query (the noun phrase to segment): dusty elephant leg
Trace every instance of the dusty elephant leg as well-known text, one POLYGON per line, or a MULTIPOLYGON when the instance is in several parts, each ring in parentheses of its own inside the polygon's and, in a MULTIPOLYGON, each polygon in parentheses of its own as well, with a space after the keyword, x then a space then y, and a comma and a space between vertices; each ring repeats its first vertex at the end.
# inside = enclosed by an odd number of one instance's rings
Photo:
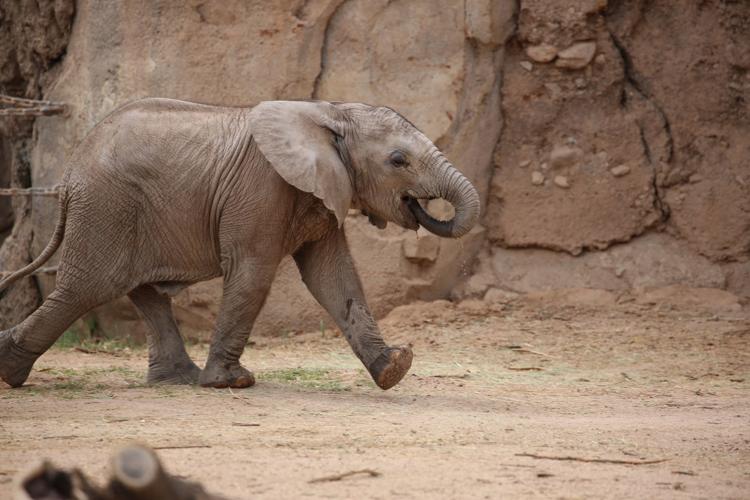
POLYGON ((294 256, 304 282, 321 305, 328 311, 344 334, 352 349, 368 370, 376 384, 385 391, 398 383, 408 371, 411 366, 413 355, 409 347, 389 347, 383 339, 376 323, 367 306, 359 279, 348 249, 343 230, 335 230, 324 239, 304 245, 294 256))
POLYGON ((388 347, 383 340, 376 322, 364 301, 363 296, 347 299, 344 312, 338 311, 335 317, 346 338, 353 350, 365 365, 376 384, 382 389, 386 390, 396 385, 410 369, 413 357, 412 349, 408 346, 394 347, 388 347))
POLYGON ((0 378, 13 387, 20 387, 26 380, 36 359, 49 349, 59 337, 72 323, 89 310, 108 299, 95 300, 96 292, 87 292, 84 296, 69 289, 56 288, 38 309, 17 326, 0 333, 0 378))
POLYGON ((255 376, 238 362, 242 354, 254 322, 264 303, 274 277, 277 264, 270 265, 248 258, 246 261, 230 265, 231 270, 225 273, 222 302, 206 365, 200 376, 199 382, 202 386, 220 388, 228 387, 239 388, 249 387, 255 384, 255 376))
POLYGON ((147 338, 149 350, 149 368, 147 378, 148 384, 196 384, 201 370, 190 358, 185 349, 184 342, 180 334, 171 309, 171 298, 158 293, 151 285, 143 285, 131 291, 128 295, 148 325, 150 330, 147 338))

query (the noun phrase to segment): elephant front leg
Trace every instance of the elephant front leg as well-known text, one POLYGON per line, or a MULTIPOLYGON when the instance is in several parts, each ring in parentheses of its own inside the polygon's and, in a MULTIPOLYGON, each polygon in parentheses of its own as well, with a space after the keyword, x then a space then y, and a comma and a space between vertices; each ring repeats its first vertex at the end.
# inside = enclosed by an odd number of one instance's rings
POLYGON ((336 317, 336 321, 354 351, 367 368, 373 379, 380 388, 386 390, 396 385, 408 371, 411 366, 413 354, 409 347, 388 347, 383 340, 376 323, 362 297, 348 298, 342 320, 336 317))
POLYGON ((383 339, 377 325, 366 304, 360 281, 349 252, 343 230, 334 230, 324 239, 304 245, 294 256, 301 273, 303 280, 318 302, 328 311, 344 334, 353 351, 363 363, 378 386, 385 390, 397 384, 409 370, 413 356, 410 347, 389 347, 383 339))
POLYGON ((225 270, 223 296, 220 310, 205 367, 199 377, 199 385, 206 387, 223 388, 227 387, 238 388, 251 387, 255 382, 254 375, 239 363, 254 322, 264 303, 272 283, 277 264, 270 265, 251 259, 231 263, 225 270))

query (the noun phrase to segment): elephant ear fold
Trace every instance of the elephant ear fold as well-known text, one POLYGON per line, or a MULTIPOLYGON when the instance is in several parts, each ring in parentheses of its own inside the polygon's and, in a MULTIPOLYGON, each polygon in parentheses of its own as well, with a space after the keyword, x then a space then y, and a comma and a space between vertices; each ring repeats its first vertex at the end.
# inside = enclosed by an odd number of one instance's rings
POLYGON ((352 200, 353 189, 348 172, 335 145, 336 135, 341 135, 341 122, 337 117, 340 111, 328 102, 266 101, 255 106, 249 114, 251 131, 257 146, 279 175, 288 183, 301 191, 310 193, 322 200, 325 206, 335 214, 340 227, 343 223, 352 200))

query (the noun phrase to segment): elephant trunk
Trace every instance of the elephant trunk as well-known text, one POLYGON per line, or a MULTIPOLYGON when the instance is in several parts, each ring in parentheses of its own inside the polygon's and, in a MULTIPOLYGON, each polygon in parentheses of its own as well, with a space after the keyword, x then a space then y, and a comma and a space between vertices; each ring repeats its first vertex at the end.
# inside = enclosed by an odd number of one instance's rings
POLYGON ((408 206, 420 225, 432 233, 442 237, 459 238, 472 229, 477 222, 480 214, 480 202, 478 193, 470 181, 448 162, 443 160, 434 189, 432 193, 435 197, 444 199, 453 205, 456 213, 451 220, 443 221, 434 218, 424 210, 417 200, 412 198, 408 200, 408 206))

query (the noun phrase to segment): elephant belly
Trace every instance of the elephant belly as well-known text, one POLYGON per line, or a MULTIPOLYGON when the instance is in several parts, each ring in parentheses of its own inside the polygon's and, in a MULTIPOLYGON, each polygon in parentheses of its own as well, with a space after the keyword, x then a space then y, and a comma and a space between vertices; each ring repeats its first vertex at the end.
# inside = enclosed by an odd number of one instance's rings
POLYGON ((139 245, 142 249, 143 262, 151 267, 154 280, 159 280, 164 292, 172 296, 171 290, 178 290, 194 282, 212 278, 221 275, 220 261, 215 240, 200 217, 191 216, 195 211, 189 210, 182 213, 178 211, 153 217, 145 214, 139 217, 140 230, 139 245))
POLYGON ((195 283, 193 282, 167 281, 161 281, 157 282, 151 283, 151 286, 161 295, 172 297, 176 296, 179 292, 195 283))

